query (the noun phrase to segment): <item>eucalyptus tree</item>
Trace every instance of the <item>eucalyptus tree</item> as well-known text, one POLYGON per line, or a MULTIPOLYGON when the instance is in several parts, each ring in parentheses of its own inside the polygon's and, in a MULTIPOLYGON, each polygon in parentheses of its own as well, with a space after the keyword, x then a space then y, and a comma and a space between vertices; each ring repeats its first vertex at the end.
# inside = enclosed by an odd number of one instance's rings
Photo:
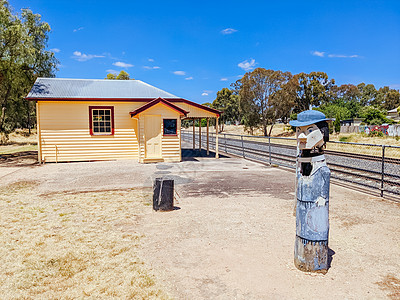
POLYGON ((211 105, 211 107, 221 111, 222 113, 220 118, 221 126, 222 126, 221 130, 224 131, 224 125, 227 121, 235 123, 240 120, 238 95, 235 95, 231 90, 227 88, 223 88, 223 89, 217 92, 217 96, 211 105))
POLYGON ((270 124, 269 134, 271 134, 272 128, 279 115, 279 108, 284 104, 286 100, 290 98, 285 96, 285 88, 288 84, 292 76, 290 72, 275 71, 262 68, 257 68, 251 72, 247 72, 238 83, 239 85, 239 93, 241 110, 243 115, 243 119, 244 125, 248 127, 252 130, 256 127, 261 127, 265 136, 269 135, 268 134, 267 128, 270 124))
POLYGON ((380 107, 386 110, 389 110, 394 109, 400 106, 400 94, 399 90, 391 89, 387 86, 384 86, 379 89, 376 94, 376 97, 372 103, 375 106, 380 107))
POLYGON ((46 50, 50 28, 49 24, 42 21, 40 14, 34 14, 30 9, 22 9, 20 15, 14 14, 7 0, 0 0, 0 109, 0 128, 1 142, 4 142, 11 131, 17 127, 30 127, 34 121, 34 107, 28 102, 23 99, 29 91, 37 77, 54 77, 58 62, 53 52, 46 50))
POLYGON ((318 106, 322 103, 326 103, 330 101, 332 97, 331 93, 331 89, 335 83, 334 79, 329 79, 327 74, 323 72, 312 72, 308 74, 304 73, 295 74, 295 77, 298 81, 298 88, 297 92, 295 112, 300 112, 308 109, 312 106, 318 106))
POLYGON ((112 80, 133 80, 133 78, 130 78, 130 74, 123 70, 122 69, 118 75, 113 73, 108 73, 105 79, 112 80))

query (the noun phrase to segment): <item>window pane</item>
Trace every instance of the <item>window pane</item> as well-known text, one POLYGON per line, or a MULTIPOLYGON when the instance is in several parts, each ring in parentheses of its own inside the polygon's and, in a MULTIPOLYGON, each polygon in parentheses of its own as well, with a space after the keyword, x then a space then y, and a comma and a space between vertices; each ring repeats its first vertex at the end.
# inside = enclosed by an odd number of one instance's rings
POLYGON ((164 119, 163 121, 164 129, 164 133, 165 135, 172 134, 177 134, 177 120, 175 119, 164 119))
POLYGON ((91 123, 92 121, 92 127, 93 131, 92 132, 97 134, 102 133, 108 134, 112 133, 113 128, 112 127, 113 116, 111 112, 111 109, 92 109, 92 118, 91 123))

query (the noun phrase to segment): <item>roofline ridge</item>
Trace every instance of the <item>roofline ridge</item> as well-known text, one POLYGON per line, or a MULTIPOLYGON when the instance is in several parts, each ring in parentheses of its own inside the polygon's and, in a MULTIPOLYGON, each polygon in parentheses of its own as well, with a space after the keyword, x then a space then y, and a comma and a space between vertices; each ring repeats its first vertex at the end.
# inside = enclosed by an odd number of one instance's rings
POLYGON ((44 79, 49 80, 47 79, 54 80, 78 80, 85 81, 83 80, 90 81, 127 81, 125 82, 134 81, 139 81, 143 82, 140 80, 132 79, 128 80, 124 80, 120 79, 120 80, 115 79, 111 80, 107 79, 97 79, 79 78, 65 78, 47 77, 39 77, 36 79, 44 79))
POLYGON ((173 94, 163 90, 159 88, 145 82, 141 80, 136 80, 146 85, 161 91, 169 94, 177 98, 182 98, 180 97, 179 97, 173 94))

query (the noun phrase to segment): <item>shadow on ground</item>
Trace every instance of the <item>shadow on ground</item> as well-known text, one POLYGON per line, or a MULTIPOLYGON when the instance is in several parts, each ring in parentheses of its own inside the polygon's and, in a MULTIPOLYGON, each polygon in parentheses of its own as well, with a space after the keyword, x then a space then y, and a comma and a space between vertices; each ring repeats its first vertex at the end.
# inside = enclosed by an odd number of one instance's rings
MULTIPOLYGON (((209 155, 207 155, 207 151, 203 149, 202 150, 196 149, 195 150, 188 148, 182 148, 182 161, 197 161, 196 157, 197 158, 215 158, 215 152, 209 151, 209 155)), ((228 158, 228 156, 219 154, 219 158, 228 158)))
POLYGON ((38 165, 38 161, 37 159, 38 155, 38 151, 24 151, 22 152, 18 152, 10 154, 1 154, 0 157, 0 166, 17 167, 22 167, 38 165))

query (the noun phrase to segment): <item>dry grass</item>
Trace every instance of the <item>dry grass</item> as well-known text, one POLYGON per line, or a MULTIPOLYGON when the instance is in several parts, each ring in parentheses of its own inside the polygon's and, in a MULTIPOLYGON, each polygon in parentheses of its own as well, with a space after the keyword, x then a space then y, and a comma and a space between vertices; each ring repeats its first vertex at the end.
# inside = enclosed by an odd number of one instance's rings
POLYGON ((37 140, 36 129, 32 130, 31 134, 29 136, 28 130, 24 129, 25 130, 17 130, 9 135, 9 140, 8 138, 7 144, 3 145, 0 144, 0 154, 10 154, 19 152, 32 151, 37 150, 37 140))
POLYGON ((386 275, 383 280, 378 282, 377 283, 381 289, 385 290, 389 293, 388 296, 389 298, 394 300, 396 299, 400 299, 400 280, 396 277, 392 275, 386 275))
POLYGON ((0 154, 11 154, 20 152, 33 151, 37 151, 37 145, 22 145, 24 146, 18 145, 0 145, 0 154))
POLYGON ((150 196, 147 192, 137 190, 41 195, 36 192, 35 182, 19 182, 0 190, 0 278, 0 299, 68 299, 85 298, 164 299, 168 297, 159 289, 153 276, 148 272, 136 253, 141 236, 135 229, 140 212, 144 210, 150 196))

